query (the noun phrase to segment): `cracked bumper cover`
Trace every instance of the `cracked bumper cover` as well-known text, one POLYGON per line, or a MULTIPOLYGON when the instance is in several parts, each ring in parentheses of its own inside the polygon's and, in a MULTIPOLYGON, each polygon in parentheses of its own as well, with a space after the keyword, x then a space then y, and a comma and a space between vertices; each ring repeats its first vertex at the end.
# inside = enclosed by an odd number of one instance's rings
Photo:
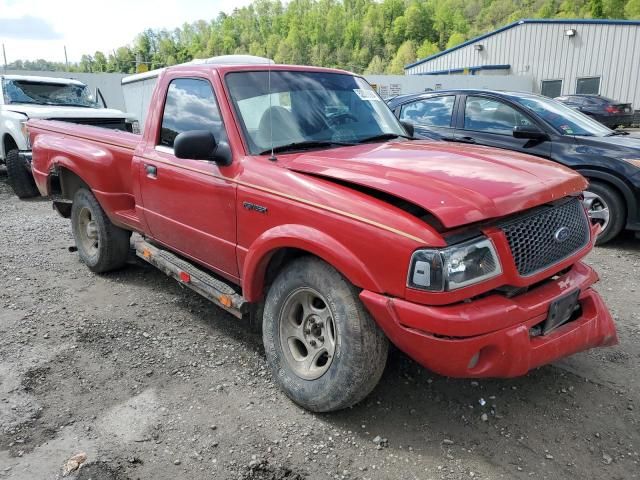
POLYGON ((615 326, 608 310, 600 296, 591 287, 598 279, 597 274, 585 264, 577 263, 565 274, 510 299, 498 293, 468 302, 445 306, 426 306, 367 291, 361 291, 360 298, 386 334, 395 345, 423 366, 441 375, 470 378, 491 377, 512 377, 524 375, 530 370, 578 352, 601 346, 610 346, 618 343, 615 326), (580 289, 581 312, 578 317, 543 336, 530 336, 531 328, 545 321, 550 303, 576 288, 580 289))

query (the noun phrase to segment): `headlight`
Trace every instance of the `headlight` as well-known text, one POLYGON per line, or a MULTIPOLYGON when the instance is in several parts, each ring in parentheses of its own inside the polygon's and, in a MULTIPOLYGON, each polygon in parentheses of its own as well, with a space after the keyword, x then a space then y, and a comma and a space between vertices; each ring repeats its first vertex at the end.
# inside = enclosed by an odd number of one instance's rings
POLYGON ((21 131, 26 140, 27 148, 31 148, 29 133, 27 122, 29 120, 25 120, 20 122, 21 124, 21 131))
POLYGON ((454 290, 492 278, 503 273, 493 242, 487 238, 478 238, 454 246, 442 249, 425 249, 417 250, 412 256, 408 279, 408 286, 413 288, 432 291, 444 291, 454 290))

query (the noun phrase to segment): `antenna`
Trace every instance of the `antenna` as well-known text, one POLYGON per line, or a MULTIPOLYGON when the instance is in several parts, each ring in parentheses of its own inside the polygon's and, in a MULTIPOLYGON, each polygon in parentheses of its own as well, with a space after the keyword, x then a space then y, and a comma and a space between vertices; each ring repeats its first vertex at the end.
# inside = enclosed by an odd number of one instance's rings
POLYGON ((270 134, 271 155, 269 158, 270 161, 277 161, 277 158, 274 153, 273 135, 272 106, 271 81, 271 59, 268 62, 268 84, 269 106, 269 112, 270 134))

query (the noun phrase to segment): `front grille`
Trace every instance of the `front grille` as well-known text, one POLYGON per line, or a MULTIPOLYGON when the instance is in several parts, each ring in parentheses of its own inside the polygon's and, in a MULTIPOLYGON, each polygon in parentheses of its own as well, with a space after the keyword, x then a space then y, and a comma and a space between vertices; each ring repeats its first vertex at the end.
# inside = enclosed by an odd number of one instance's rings
POLYGON ((590 238, 589 220, 579 199, 572 199, 559 205, 545 206, 535 210, 529 214, 501 225, 509 244, 518 271, 521 276, 529 276, 546 269, 565 259, 586 246, 590 238))

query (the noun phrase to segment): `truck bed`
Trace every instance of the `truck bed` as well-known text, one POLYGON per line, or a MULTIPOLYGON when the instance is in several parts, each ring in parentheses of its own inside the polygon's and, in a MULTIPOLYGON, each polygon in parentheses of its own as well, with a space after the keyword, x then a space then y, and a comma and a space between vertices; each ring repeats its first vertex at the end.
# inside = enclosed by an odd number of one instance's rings
POLYGON ((136 183, 137 173, 132 163, 133 153, 142 137, 133 133, 59 121, 45 120, 30 120, 28 124, 33 146, 33 162, 32 167, 34 178, 42 195, 51 195, 51 186, 48 181, 49 171, 56 171, 63 175, 65 169, 72 172, 89 185, 111 219, 115 224, 140 231, 141 227, 140 216, 136 210, 134 187, 136 183), (45 152, 49 158, 40 157, 39 152, 45 152))
POLYGON ((141 135, 119 130, 104 128, 97 125, 88 125, 58 120, 34 120, 29 120, 29 126, 30 130, 46 131, 48 132, 62 134, 66 136, 80 138, 84 140, 90 140, 129 149, 134 150, 141 139, 141 135))

